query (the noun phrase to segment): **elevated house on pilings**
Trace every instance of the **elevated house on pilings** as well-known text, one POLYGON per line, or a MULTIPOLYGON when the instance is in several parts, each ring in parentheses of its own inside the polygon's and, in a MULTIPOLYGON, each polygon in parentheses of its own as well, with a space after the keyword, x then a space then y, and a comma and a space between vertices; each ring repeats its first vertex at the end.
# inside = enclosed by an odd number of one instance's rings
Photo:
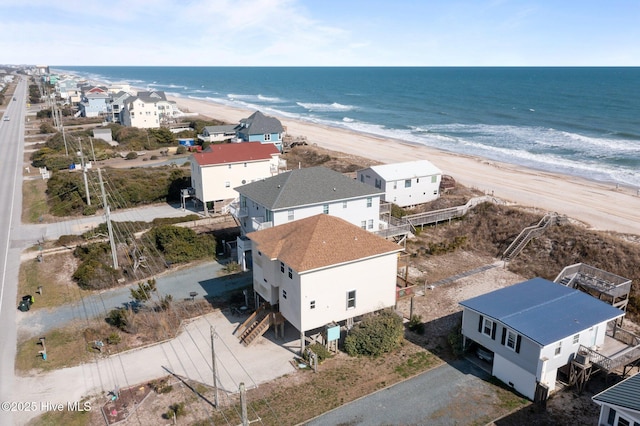
MULTIPOLYGON (((596 358, 581 371, 576 370, 579 357, 586 350, 603 350, 609 343, 613 343, 624 334, 613 325, 625 313, 580 291, 540 278, 530 280, 460 302, 463 309, 462 332, 465 348, 476 348, 486 354, 483 358, 489 360, 487 367, 493 375, 531 400, 545 400, 556 388, 558 379, 562 380, 563 372, 569 376, 570 384, 585 383, 595 364, 596 358)), ((599 354, 598 362, 604 363, 605 358, 614 359, 635 348, 626 344, 609 357, 599 354)), ((632 344, 636 342, 635 337, 626 334, 632 344)))

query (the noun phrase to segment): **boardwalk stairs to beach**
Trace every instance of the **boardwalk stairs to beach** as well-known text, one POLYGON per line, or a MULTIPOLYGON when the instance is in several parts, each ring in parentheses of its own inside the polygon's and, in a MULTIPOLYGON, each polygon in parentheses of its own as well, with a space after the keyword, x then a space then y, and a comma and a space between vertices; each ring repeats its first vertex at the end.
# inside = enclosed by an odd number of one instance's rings
POLYGON ((466 204, 458 206, 437 210, 409 215, 398 218, 391 216, 390 211, 390 206, 381 206, 381 219, 388 223, 386 228, 376 232, 376 234, 384 238, 396 238, 400 240, 410 233, 416 233, 419 226, 422 229, 426 225, 432 225, 447 221, 450 222, 454 219, 462 217, 471 209, 482 203, 488 202, 496 204, 504 204, 504 201, 493 197, 485 195, 486 196, 475 197, 469 200, 466 204))
POLYGON ((502 255, 502 260, 509 261, 520 253, 528 243, 528 242, 544 233, 546 229, 558 222, 558 215, 555 213, 547 213, 537 224, 524 228, 522 231, 507 248, 502 255))

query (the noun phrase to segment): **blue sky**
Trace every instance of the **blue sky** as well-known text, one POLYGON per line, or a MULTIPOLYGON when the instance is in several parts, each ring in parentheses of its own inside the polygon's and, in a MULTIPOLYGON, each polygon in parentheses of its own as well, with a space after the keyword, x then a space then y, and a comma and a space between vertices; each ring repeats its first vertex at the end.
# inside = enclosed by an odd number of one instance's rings
POLYGON ((640 0, 277 0, 27 0, 0 0, 0 64, 87 65, 275 66, 640 66, 640 0))

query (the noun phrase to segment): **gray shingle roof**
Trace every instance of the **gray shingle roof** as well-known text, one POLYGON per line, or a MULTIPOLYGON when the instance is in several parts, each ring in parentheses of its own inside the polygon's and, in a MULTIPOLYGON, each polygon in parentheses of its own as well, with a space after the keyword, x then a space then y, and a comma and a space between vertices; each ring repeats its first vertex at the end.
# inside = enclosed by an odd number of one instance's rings
POLYGON ((596 401, 630 409, 640 413, 640 373, 633 376, 613 386, 594 396, 592 399, 596 401))
POLYGON ((576 334, 597 324, 623 316, 624 312, 583 292, 540 278, 536 278, 469 299, 459 303, 463 306, 499 321, 508 327, 524 335, 543 346, 556 342, 562 339, 576 334))
POLYGON ((277 118, 266 116, 259 111, 256 111, 246 119, 242 119, 241 122, 245 128, 239 128, 240 132, 252 135, 264 134, 283 133, 284 129, 281 123, 277 118))
POLYGON ((298 206, 309 205, 341 200, 345 200, 364 197, 383 193, 382 191, 324 167, 313 167, 309 168, 298 169, 234 188, 241 194, 272 211, 290 208, 298 206))
POLYGON ((136 97, 144 102, 156 102, 161 101, 159 100, 166 101, 167 100, 164 91, 144 91, 142 92, 138 92, 136 96, 136 97))

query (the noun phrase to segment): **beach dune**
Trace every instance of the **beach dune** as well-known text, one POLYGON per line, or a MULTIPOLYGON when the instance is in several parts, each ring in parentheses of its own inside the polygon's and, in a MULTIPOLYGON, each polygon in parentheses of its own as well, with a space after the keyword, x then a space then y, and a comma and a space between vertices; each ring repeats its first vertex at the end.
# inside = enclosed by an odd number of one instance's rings
MULTIPOLYGON (((428 160, 441 169, 445 174, 453 176, 457 182, 522 206, 531 207, 547 212, 557 212, 579 221, 589 228, 631 234, 640 235, 640 189, 619 186, 614 183, 603 183, 566 175, 549 173, 472 156, 466 156, 398 140, 384 139, 373 135, 309 123, 303 121, 279 117, 290 136, 305 136, 309 142, 323 148, 387 163, 424 159, 428 160)), ((230 123, 237 123, 242 118, 248 117, 253 111, 240 109, 201 100, 167 96, 171 100, 175 101, 181 110, 193 112, 230 123)))

